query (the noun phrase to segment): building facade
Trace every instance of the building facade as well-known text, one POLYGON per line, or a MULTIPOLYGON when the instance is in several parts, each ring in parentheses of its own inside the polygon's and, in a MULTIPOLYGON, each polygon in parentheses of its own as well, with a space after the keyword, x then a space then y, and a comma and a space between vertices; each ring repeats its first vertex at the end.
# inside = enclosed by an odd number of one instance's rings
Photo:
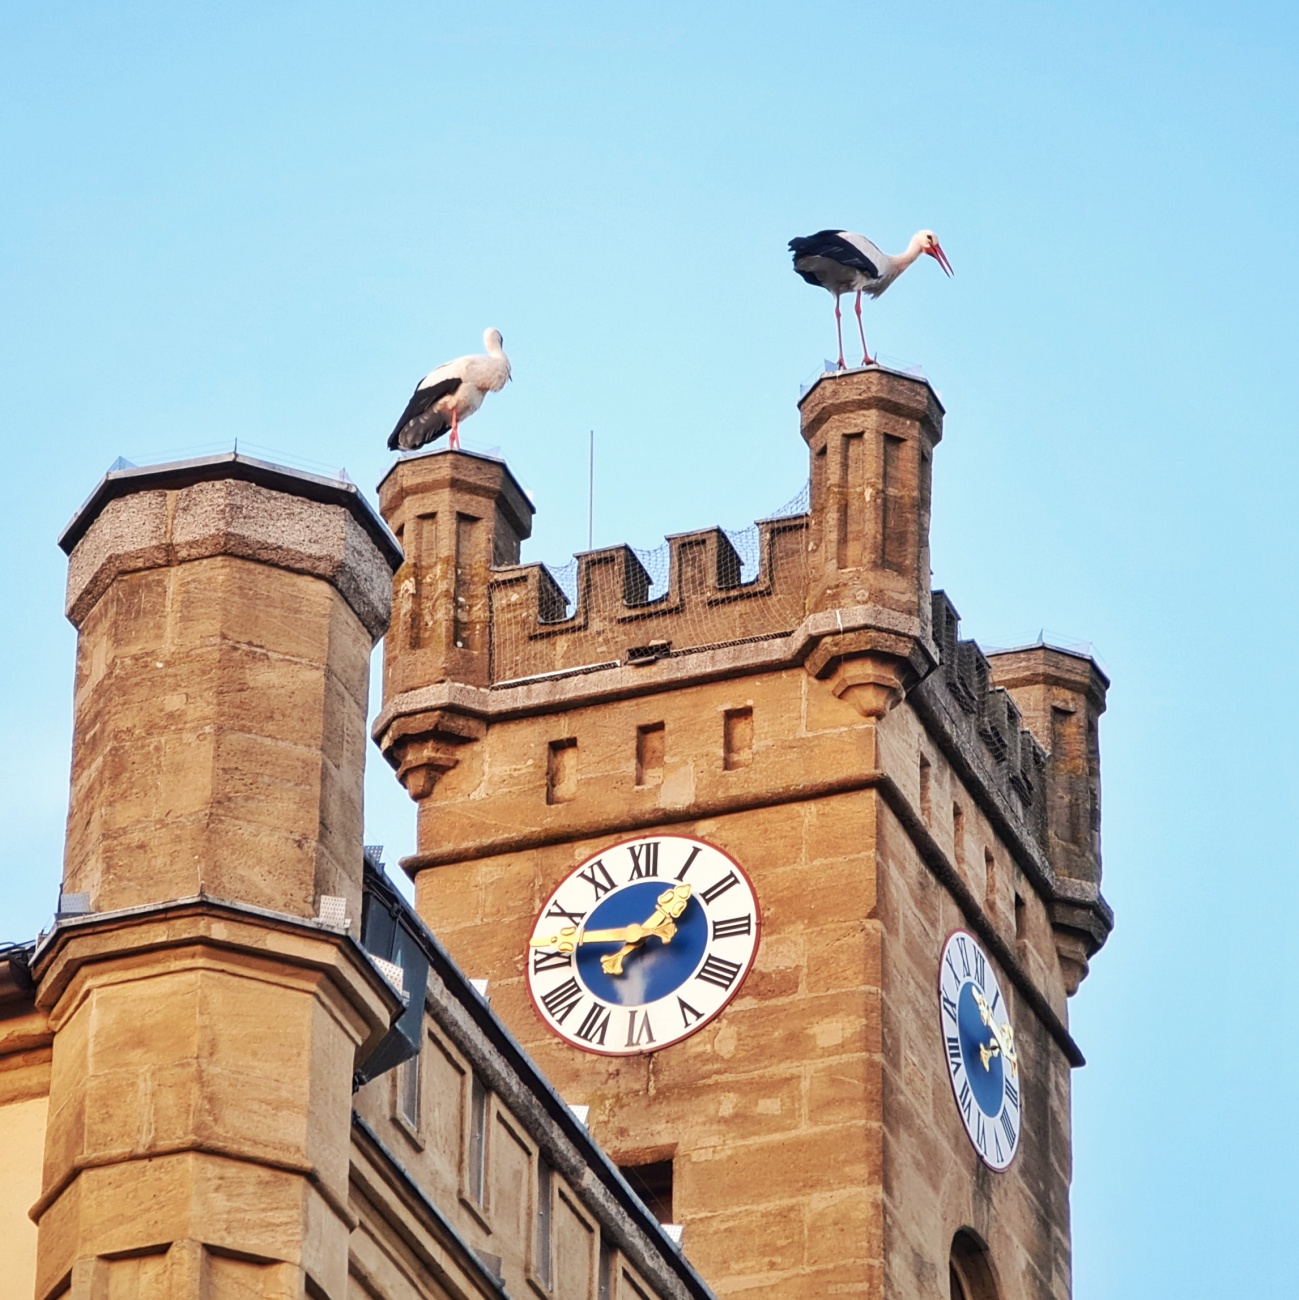
POLYGON ((944 413, 927 383, 877 369, 820 378, 799 404, 811 475, 807 511, 758 523, 758 571, 750 576, 720 529, 671 537, 664 592, 626 546, 579 556, 573 603, 544 567, 517 563, 532 511, 503 463, 460 454, 403 458, 380 486, 381 509, 405 548, 385 657, 385 706, 373 734, 419 808, 419 852, 407 862, 421 915, 463 965, 491 977, 499 1013, 567 1098, 589 1106, 592 1131, 624 1170, 640 1170, 684 1226, 690 1259, 723 1294, 810 1295, 1065 1297, 1069 1294, 1070 1073, 1083 1059, 1069 1032, 1067 1004, 1112 925, 1100 887, 1098 722, 1108 681, 1090 659, 1042 645, 990 657, 960 636, 952 602, 929 587, 930 477, 944 413), (694 884, 691 902, 713 927, 711 946, 689 950, 655 910, 649 937, 622 926, 627 968, 607 978, 582 945, 625 891, 645 910, 643 875, 652 856, 662 884, 694 884), (996 982, 973 985, 963 968, 943 1004, 944 945, 960 931, 951 960, 975 960, 996 982), (961 1016, 982 997, 1003 999, 987 1025, 957 1023, 961 1016), (689 867, 696 845, 719 851, 738 871, 689 867), (716 896, 732 876, 749 887, 716 896))
POLYGON ((50 933, 0 954, 0 1295, 30 1297, 530 1296, 553 1300, 730 1295, 1066 1300, 1070 1293, 1070 1074, 1084 1059, 1068 1028, 1068 1005, 1113 922, 1101 892, 1098 722, 1109 683, 1091 658, 1043 645, 989 655, 961 637, 953 603, 929 587, 929 485, 944 412, 926 382, 876 368, 821 377, 799 402, 810 478, 806 500, 755 527, 746 549, 717 528, 669 538, 660 582, 627 546, 580 555, 570 583, 520 558, 534 509, 502 461, 446 449, 401 457, 380 486, 380 519, 352 486, 234 456, 109 474, 67 529, 68 613, 78 630, 72 787, 60 912, 50 933), (385 633, 384 705, 372 735, 418 808, 413 910, 362 842, 361 784, 370 650, 385 633))
POLYGON ((0 956, 0 1258, 0 1296, 71 1298, 245 1297, 709 1297, 712 1293, 496 1017, 363 851, 361 807, 369 655, 387 623, 398 546, 352 486, 234 456, 109 474, 62 537, 69 556, 68 613, 78 630, 72 781, 62 899, 53 931, 0 956))

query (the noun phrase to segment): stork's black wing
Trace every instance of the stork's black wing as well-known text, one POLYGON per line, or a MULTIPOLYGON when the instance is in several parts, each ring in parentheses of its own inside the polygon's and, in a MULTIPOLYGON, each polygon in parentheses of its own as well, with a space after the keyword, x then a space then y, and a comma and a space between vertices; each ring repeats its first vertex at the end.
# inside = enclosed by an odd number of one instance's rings
POLYGON ((424 415, 434 403, 443 397, 455 393, 463 381, 458 377, 452 377, 440 381, 425 388, 416 389, 390 435, 387 445, 390 450, 397 450, 399 434, 408 424, 424 415))
POLYGON ((877 279, 880 273, 878 265, 859 248, 845 237, 845 232, 833 230, 823 230, 806 237, 797 237, 789 241, 789 248, 793 255, 796 271, 800 259, 807 257, 819 257, 863 272, 872 279, 877 279))

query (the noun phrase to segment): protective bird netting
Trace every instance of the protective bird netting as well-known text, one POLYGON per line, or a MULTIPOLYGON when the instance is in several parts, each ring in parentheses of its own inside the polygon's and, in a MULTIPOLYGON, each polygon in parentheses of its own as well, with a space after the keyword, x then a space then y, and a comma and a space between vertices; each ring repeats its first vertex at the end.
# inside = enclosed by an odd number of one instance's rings
POLYGON ((592 666, 677 654, 785 634, 797 627, 806 613, 806 535, 811 485, 807 486, 773 513, 743 529, 712 528, 674 536, 653 550, 616 546, 579 555, 563 566, 526 565, 496 574, 492 599, 492 677, 497 683, 534 675, 589 670, 592 666))

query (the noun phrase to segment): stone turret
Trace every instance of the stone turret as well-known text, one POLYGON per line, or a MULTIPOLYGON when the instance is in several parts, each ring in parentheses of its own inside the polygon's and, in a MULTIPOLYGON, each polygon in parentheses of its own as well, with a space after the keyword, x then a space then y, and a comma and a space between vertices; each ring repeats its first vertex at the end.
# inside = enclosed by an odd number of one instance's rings
POLYGON ((460 747, 482 735, 476 718, 450 707, 428 707, 422 688, 449 681, 485 688, 491 681, 492 626, 489 591, 494 566, 517 564, 521 541, 530 536, 533 507, 505 465, 496 459, 462 452, 450 454, 439 451, 401 458, 379 486, 381 507, 406 553, 395 581, 394 620, 386 642, 384 661, 384 697, 394 703, 378 744, 413 798, 426 797, 441 774, 456 764, 460 747))
POLYGON ((1101 859, 1099 719, 1105 708, 1109 680, 1090 656, 1041 645, 989 655, 992 684, 1009 692, 1030 728, 1049 749, 1045 766, 1044 817, 1040 833, 1061 888, 1053 909, 1058 948, 1073 991, 1086 974, 1089 961, 1108 935, 1112 918, 1100 907, 1101 859))
POLYGON ((811 458, 811 501, 809 613, 834 610, 841 620, 859 625, 824 636, 810 657, 809 671, 830 679, 832 690, 867 716, 882 716, 936 661, 930 638, 929 531, 933 449, 942 436, 942 407, 927 384, 875 368, 843 376, 823 377, 803 396, 801 430, 811 458))
POLYGON ((398 546, 352 486, 230 455, 108 475, 61 538, 70 559, 67 611, 78 632, 72 783, 61 918, 34 958, 37 1004, 55 1031, 42 1191, 32 1213, 39 1226, 37 1295, 347 1295, 349 1121, 355 1060, 385 1033, 399 1003, 360 951, 362 781, 369 653, 386 626, 398 546))

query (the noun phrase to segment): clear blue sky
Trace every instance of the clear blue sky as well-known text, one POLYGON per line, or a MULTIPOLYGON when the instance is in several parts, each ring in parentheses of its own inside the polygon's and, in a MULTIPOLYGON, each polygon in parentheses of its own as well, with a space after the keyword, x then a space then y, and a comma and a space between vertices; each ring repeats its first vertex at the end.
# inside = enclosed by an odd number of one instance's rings
MULTIPOLYGON (((834 344, 829 298, 792 275, 784 245, 791 235, 843 224, 896 251, 919 226, 937 229, 958 273, 950 282, 926 259, 868 311, 872 340, 887 357, 925 367, 950 411, 935 470, 933 563, 972 635, 993 646, 1047 635, 1092 642, 1115 680, 1103 729, 1105 883, 1119 926, 1073 1005, 1073 1028, 1092 1064, 1075 1076, 1075 1290, 1080 1299, 1294 1295, 1299 1195, 1299 1034, 1295 1033, 1296 583, 1296 18, 1291 6, 1115 3, 522 4, 134 3, 5 6, 0 12, 0 268, 5 476, 0 794, 0 937, 27 937, 48 921, 56 897, 66 796, 74 635, 63 619, 59 530, 114 458, 158 459, 242 443, 291 462, 343 466, 369 491, 389 463, 383 440, 416 379, 437 362, 476 348, 485 324, 503 329, 517 379, 466 426, 468 446, 500 446, 540 506, 530 557, 560 562, 586 542, 586 431, 598 433, 596 542, 654 546, 665 532, 751 521, 794 495, 806 475, 794 400, 834 344)), ((371 758, 368 837, 410 851, 414 819, 376 754, 371 758)))

